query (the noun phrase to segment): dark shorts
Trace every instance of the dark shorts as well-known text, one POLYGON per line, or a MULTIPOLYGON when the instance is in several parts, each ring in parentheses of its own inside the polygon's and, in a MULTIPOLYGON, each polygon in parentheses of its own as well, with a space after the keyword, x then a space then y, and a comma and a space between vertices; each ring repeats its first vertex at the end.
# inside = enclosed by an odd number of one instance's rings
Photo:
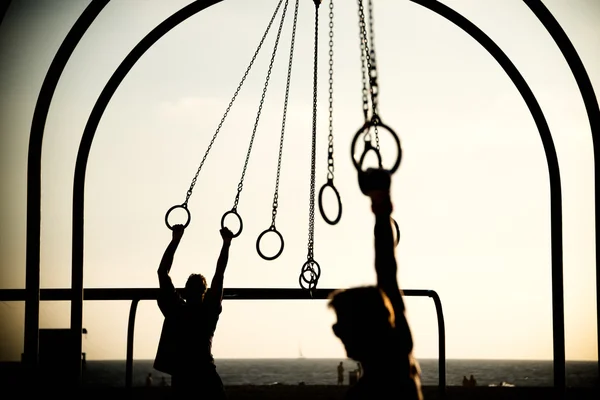
POLYGON ((226 399, 224 387, 221 379, 215 367, 200 370, 187 372, 183 374, 176 374, 172 376, 171 382, 173 393, 177 399, 209 399, 222 400, 226 399))

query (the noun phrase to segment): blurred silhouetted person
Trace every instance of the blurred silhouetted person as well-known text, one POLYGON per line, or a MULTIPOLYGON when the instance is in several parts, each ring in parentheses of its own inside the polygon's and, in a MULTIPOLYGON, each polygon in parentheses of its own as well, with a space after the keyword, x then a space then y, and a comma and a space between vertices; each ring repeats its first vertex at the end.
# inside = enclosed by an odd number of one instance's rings
POLYGON ((186 282, 184 296, 180 295, 176 290, 169 275, 175 252, 184 233, 184 226, 174 224, 171 241, 163 255, 158 271, 160 290, 158 305, 165 318, 154 364, 155 369, 171 375, 171 385, 177 398, 192 398, 225 399, 225 393, 221 379, 217 371, 212 354, 212 340, 222 308, 223 285, 224 275, 229 256, 229 250, 233 234, 229 229, 223 227, 220 232, 223 242, 210 288, 207 289, 206 278, 200 274, 191 274, 186 282))
POLYGON ((469 381, 467 377, 465 376, 463 376, 462 385, 464 387, 469 387, 470 382, 469 381))
POLYGON ((343 362, 340 362, 337 368, 338 377, 337 382, 338 385, 343 385, 344 375, 344 371, 343 362))
POLYGON ((477 382, 473 375, 470 375, 469 382, 469 386, 471 387, 475 387, 477 384, 477 382))
POLYGON ((152 376, 151 372, 150 374, 149 372, 146 379, 146 386, 150 387, 151 386, 152 386, 153 381, 152 376))
POLYGON ((413 342, 411 332, 406 318, 403 297, 398 285, 394 235, 392 229, 391 213, 393 208, 390 193, 391 176, 388 171, 381 169, 369 169, 365 172, 359 172, 359 180, 363 193, 370 197, 372 211, 375 217, 374 239, 375 249, 375 267, 377 278, 377 285, 336 291, 331 295, 329 306, 334 309, 337 317, 333 330, 343 343, 349 358, 361 363, 363 370, 362 375, 356 384, 349 388, 346 399, 394 399, 421 400, 420 368, 413 356, 413 342))

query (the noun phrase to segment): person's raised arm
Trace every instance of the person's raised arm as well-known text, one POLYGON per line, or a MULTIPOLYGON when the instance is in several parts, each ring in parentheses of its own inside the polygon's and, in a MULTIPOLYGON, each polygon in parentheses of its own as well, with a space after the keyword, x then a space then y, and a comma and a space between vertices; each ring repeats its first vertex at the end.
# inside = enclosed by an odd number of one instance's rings
POLYGON ((226 227, 220 230, 221 238, 222 236, 223 242, 222 246, 217 263, 215 273, 212 280, 210 290, 217 296, 222 300, 223 292, 224 276, 225 270, 227 266, 229 257, 229 250, 233 236, 232 232, 226 227))
POLYGON ((157 272, 161 289, 171 290, 175 289, 169 274, 173 261, 175 252, 180 242, 184 232, 184 228, 183 225, 173 225, 172 238, 163 255, 157 272))
POLYGON ((381 169, 369 169, 364 178, 368 180, 366 194, 371 198, 371 207, 375 217, 374 239, 375 245, 375 267, 377 278, 377 286, 383 290, 390 299, 394 308, 395 312, 404 312, 404 306, 397 280, 397 264, 395 254, 395 244, 392 225, 391 215, 393 207, 390 195, 391 177, 388 171, 381 169))
POLYGON ((375 244, 375 267, 377 278, 377 286, 388 296, 395 314, 395 326, 404 337, 403 344, 407 352, 412 351, 413 346, 412 337, 405 313, 405 307, 402 294, 397 281, 397 264, 395 254, 395 244, 391 216, 393 206, 390 195, 391 176, 387 170, 371 170, 369 175, 370 181, 370 189, 367 193, 371 199, 373 212, 375 216, 374 240, 375 244))

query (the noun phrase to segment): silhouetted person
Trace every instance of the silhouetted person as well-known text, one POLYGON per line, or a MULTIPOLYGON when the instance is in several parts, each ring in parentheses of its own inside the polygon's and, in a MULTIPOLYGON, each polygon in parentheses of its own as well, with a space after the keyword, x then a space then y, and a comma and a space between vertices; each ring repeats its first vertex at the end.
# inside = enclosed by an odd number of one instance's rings
POLYGON ((477 385, 477 381, 475 379, 473 375, 470 375, 469 382, 469 386, 471 387, 475 387, 477 385))
POLYGON ((212 340, 222 308, 223 285, 224 275, 229 256, 229 250, 233 234, 227 227, 220 230, 223 242, 211 286, 207 291, 206 279, 200 274, 191 274, 186 282, 184 298, 177 292, 169 275, 175 252, 184 233, 184 228, 181 224, 173 226, 172 240, 164 252, 158 272, 160 287, 158 305, 165 318, 157 353, 154 363, 154 368, 172 376, 171 385, 177 398, 190 398, 225 399, 225 394, 222 382, 216 368, 212 354, 212 340))
POLYGON ((344 375, 344 371, 343 362, 340 362, 337 368, 338 377, 337 381, 337 385, 343 385, 344 375))
POLYGON ((146 386, 148 387, 152 386, 153 381, 152 376, 151 372, 150 374, 149 372, 146 379, 146 386))
POLYGON ((333 327, 334 332, 344 344, 348 357, 362 364, 363 372, 357 383, 348 390, 346 399, 404 399, 411 400, 422 399, 419 367, 412 354, 413 348, 412 337, 406 316, 402 294, 398 286, 394 236, 392 229, 391 213, 393 208, 390 196, 391 177, 388 171, 369 169, 360 176, 361 191, 371 198, 371 208, 375 216, 374 240, 375 244, 375 267, 377 278, 377 285, 340 290, 333 293, 329 304, 336 312, 337 320, 333 327))
POLYGON ((465 376, 463 376, 462 385, 464 387, 469 387, 470 383, 467 377, 465 376))

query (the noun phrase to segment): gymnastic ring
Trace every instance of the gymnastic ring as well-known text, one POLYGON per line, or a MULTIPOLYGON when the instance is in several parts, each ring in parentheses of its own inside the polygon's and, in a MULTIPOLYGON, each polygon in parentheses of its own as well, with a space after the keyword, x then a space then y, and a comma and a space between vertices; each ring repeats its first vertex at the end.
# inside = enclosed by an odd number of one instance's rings
POLYGON ((279 231, 278 231, 274 225, 271 225, 268 229, 262 232, 257 239, 256 244, 256 248, 258 253, 260 257, 266 260, 273 260, 277 258, 281 255, 284 248, 284 241, 283 237, 279 231), (260 248, 260 242, 264 235, 270 232, 273 232, 277 234, 280 240, 281 244, 279 251, 275 255, 270 257, 263 254, 260 248))
POLYGON ((173 230, 173 226, 169 224, 168 218, 171 212, 176 209, 178 208, 182 208, 186 211, 187 215, 187 219, 185 223, 183 225, 184 228, 187 228, 191 220, 191 214, 188 208, 186 203, 180 205, 176 205, 170 208, 167 212, 165 216, 165 222, 168 228, 172 230, 173 230))
POLYGON ((315 288, 317 284, 321 274, 321 269, 318 263, 314 260, 307 260, 301 269, 300 277, 299 278, 300 282, 300 286, 305 289, 310 289, 315 288), (311 280, 308 279, 303 275, 307 272, 311 272, 311 280), (304 287, 303 282, 308 284, 309 286, 308 288, 304 287), (311 262, 315 267, 316 265, 316 270, 310 266, 311 262))
POLYGON ((237 233, 234 233, 232 237, 234 238, 238 237, 241 233, 243 229, 243 223, 242 219, 235 209, 230 210, 225 213, 224 213, 221 219, 221 227, 222 229, 226 227, 225 224, 225 220, 227 216, 231 214, 235 215, 238 219, 240 224, 240 227, 237 233))
MULTIPOLYGON (((299 283, 301 288, 306 290, 310 290, 312 293, 312 290, 316 288, 318 281, 317 279, 311 281, 307 284, 304 283, 302 272, 299 277, 299 283), (309 286, 304 286, 307 285, 309 286)), ((312 298, 312 294, 311 292, 311 296, 312 298)))
POLYGON ((397 170, 400 164, 402 156, 402 150, 399 138, 395 131, 385 124, 377 117, 368 121, 358 130, 353 139, 351 147, 351 155, 354 166, 359 172, 362 171, 362 165, 366 155, 369 150, 374 150, 377 154, 380 166, 381 168, 381 156, 378 150, 370 144, 370 141, 366 141, 363 153, 358 162, 357 161, 354 156, 357 142, 362 133, 369 130, 373 126, 381 127, 387 130, 392 136, 396 144, 398 151, 397 159, 389 171, 392 175, 397 170))
POLYGON ((397 235, 396 236, 396 241, 395 246, 397 247, 400 241, 400 231, 399 226, 396 220, 392 218, 392 220, 394 224, 397 235))
MULTIPOLYGON (((299 277, 299 283, 301 288, 306 290, 310 290, 311 292, 311 298, 312 296, 312 290, 315 289, 318 283, 318 279, 312 279, 306 283, 305 284, 306 279, 303 277, 303 273, 301 273, 299 277)), ((304 271, 307 272, 309 271, 304 271)))
POLYGON ((336 225, 340 221, 342 213, 342 207, 341 198, 339 193, 333 184, 333 180, 329 178, 327 182, 321 187, 318 198, 319 208, 322 217, 329 225, 336 225), (326 187, 331 187, 335 193, 338 203, 338 212, 337 216, 334 220, 330 220, 326 215, 324 211, 323 204, 323 194, 326 187))

